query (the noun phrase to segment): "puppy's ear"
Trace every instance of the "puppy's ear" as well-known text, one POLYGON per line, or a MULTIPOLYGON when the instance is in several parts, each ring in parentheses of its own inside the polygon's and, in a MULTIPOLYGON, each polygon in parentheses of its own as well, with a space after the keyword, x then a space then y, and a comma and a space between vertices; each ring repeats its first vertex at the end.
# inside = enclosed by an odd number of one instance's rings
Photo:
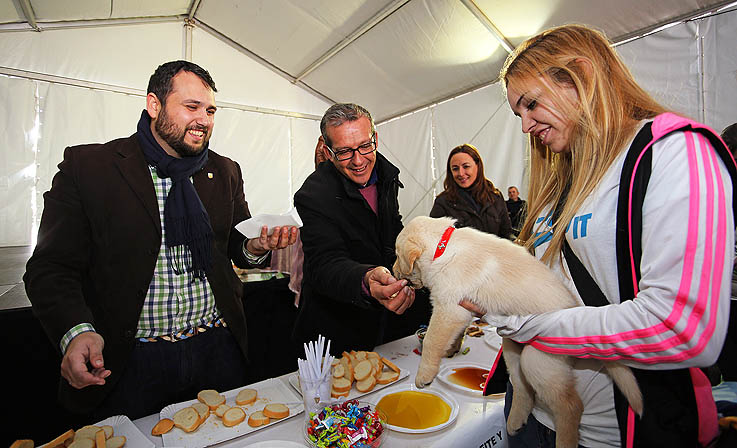
POLYGON ((408 273, 413 271, 415 261, 421 256, 422 252, 422 247, 417 240, 412 238, 408 238, 405 248, 407 254, 406 259, 408 266, 408 273))

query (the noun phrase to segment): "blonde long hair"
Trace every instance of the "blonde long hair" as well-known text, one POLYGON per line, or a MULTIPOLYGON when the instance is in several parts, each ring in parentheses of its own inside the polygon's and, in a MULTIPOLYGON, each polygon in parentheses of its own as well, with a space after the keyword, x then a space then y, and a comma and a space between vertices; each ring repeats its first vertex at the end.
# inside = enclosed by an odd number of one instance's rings
POLYGON ((537 239, 545 235, 533 236, 535 221, 547 206, 552 208, 560 200, 566 186, 571 183, 567 199, 558 219, 553 224, 553 238, 542 259, 550 265, 560 258, 565 230, 577 211, 634 134, 641 120, 652 118, 666 110, 639 86, 602 33, 581 25, 565 25, 547 30, 523 42, 508 56, 500 73, 500 79, 505 90, 512 84, 517 92, 537 86, 546 94, 542 100, 550 109, 559 111, 570 124, 569 151, 555 154, 536 137, 530 134, 530 182, 528 194, 528 215, 518 239, 531 251, 537 239), (563 87, 574 87, 578 95, 578 101, 573 102, 561 93, 563 87))

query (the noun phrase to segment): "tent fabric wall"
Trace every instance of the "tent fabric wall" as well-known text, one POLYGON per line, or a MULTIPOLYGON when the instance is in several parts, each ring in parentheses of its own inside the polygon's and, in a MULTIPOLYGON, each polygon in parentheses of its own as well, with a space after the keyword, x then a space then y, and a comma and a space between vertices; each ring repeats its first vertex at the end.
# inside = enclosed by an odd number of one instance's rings
MULTIPOLYGON (((737 10, 683 23, 616 47, 617 51, 642 87, 661 103, 677 112, 704 122, 719 132, 729 124, 737 121, 737 10)), ((400 194, 400 206, 406 220, 414 216, 428 214, 432 205, 432 195, 423 194, 433 188, 438 195, 442 190, 447 155, 452 148, 463 143, 471 143, 479 149, 484 163, 486 176, 507 196, 506 187, 513 185, 518 186, 522 198, 526 197, 527 179, 526 162, 528 155, 527 137, 522 134, 520 120, 512 115, 498 83, 431 107, 432 124, 419 129, 413 114, 390 121, 392 131, 398 134, 409 133, 415 142, 423 142, 432 133, 432 144, 424 148, 403 148, 418 157, 422 154, 435 159, 433 175, 411 175, 418 182, 406 182, 407 172, 419 165, 420 172, 425 173, 427 162, 416 158, 414 165, 404 165, 400 178, 405 184, 405 191, 400 194), (424 131, 427 135, 412 134, 424 131)), ((379 126, 383 133, 388 124, 379 126)))
MULTIPOLYGON (((130 135, 144 105, 143 90, 154 67, 164 61, 182 58, 190 43, 192 59, 210 70, 218 86, 217 100, 221 102, 212 142, 213 148, 242 164, 247 198, 254 213, 281 213, 291 206, 292 196, 313 169, 314 150, 320 127, 316 119, 330 104, 307 92, 200 28, 192 29, 190 42, 181 21, 88 28, 0 33, 0 67, 106 84, 112 89, 68 86, 64 80, 48 82, 0 76, 0 97, 4 98, 0 121, 5 127, 4 140, 6 147, 0 172, 0 246, 25 245, 32 241, 34 216, 40 217, 42 206, 41 194, 48 189, 65 146, 113 139, 130 135), (37 152, 33 152, 34 119, 39 119, 37 152), (261 108, 294 112, 281 115, 257 112, 261 108), (121 93, 133 89, 140 94, 121 93)), ((506 195, 506 186, 517 185, 525 198, 527 145, 518 120, 511 114, 498 85, 492 85, 379 125, 379 150, 401 168, 404 188, 400 193, 400 206, 405 219, 429 212, 435 195, 441 191, 449 149, 466 141, 480 148, 487 175, 506 195)), ((616 47, 640 83, 659 100, 675 110, 700 120, 718 130, 737 120, 737 11, 732 11, 684 23, 616 47)), ((371 55, 371 45, 363 43, 339 58, 360 50, 371 55)), ((351 77, 354 90, 370 79, 351 77)), ((447 16, 450 24, 458 11, 447 16)), ((373 82, 384 82, 382 75, 373 82)))
MULTIPOLYGON (((145 107, 145 91, 151 72, 163 62, 182 58, 186 42, 183 24, 176 22, 30 32, 0 33, 0 66, 60 78, 60 83, 0 76, 0 97, 4 98, 0 120, 5 128, 4 147, 14 149, 2 152, 5 162, 0 169, 0 247, 34 244, 36 227, 43 211, 43 193, 49 189, 65 148, 72 145, 104 142, 133 134, 140 114, 145 107), (109 85, 110 90, 67 85, 67 81, 80 83, 91 82, 109 85), (36 117, 39 121, 37 151, 33 151, 32 131, 36 117), (36 89, 40 108, 36 111, 36 89), (132 89, 140 94, 122 93, 132 89)), ((243 171, 246 195, 253 213, 282 213, 290 208, 293 194, 313 167, 314 146, 319 134, 318 120, 240 110, 261 108, 319 117, 329 105, 202 30, 194 30, 192 40, 193 61, 210 70, 218 88, 215 100, 229 105, 219 107, 211 145, 214 150, 239 162, 243 171)))
POLYGON ((36 170, 34 155, 35 148, 30 136, 34 134, 36 101, 35 100, 35 83, 22 79, 0 77, 0 140, 0 179, 0 246, 24 245, 30 244, 33 215, 32 205, 33 201, 32 193, 36 170))

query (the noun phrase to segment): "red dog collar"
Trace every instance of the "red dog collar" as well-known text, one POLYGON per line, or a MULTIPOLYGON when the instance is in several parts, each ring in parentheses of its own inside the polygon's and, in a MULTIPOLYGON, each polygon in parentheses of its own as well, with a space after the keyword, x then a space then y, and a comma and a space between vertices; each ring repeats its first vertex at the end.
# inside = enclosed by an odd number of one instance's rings
POLYGON ((440 241, 437 246, 433 259, 434 260, 443 254, 446 248, 448 240, 456 228, 451 226, 447 228, 442 236, 440 241))

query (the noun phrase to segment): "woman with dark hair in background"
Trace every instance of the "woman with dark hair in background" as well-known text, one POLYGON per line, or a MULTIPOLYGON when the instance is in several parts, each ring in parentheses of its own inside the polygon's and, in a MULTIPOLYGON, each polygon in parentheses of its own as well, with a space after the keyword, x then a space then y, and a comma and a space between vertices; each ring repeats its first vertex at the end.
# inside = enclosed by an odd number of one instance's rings
POLYGON ((431 217, 451 217, 457 220, 456 227, 470 227, 508 239, 512 230, 509 216, 503 196, 490 180, 486 179, 484 173, 483 162, 476 148, 469 144, 463 144, 454 148, 450 153, 447 162, 446 176, 444 182, 444 191, 436 198, 430 214, 431 217))

